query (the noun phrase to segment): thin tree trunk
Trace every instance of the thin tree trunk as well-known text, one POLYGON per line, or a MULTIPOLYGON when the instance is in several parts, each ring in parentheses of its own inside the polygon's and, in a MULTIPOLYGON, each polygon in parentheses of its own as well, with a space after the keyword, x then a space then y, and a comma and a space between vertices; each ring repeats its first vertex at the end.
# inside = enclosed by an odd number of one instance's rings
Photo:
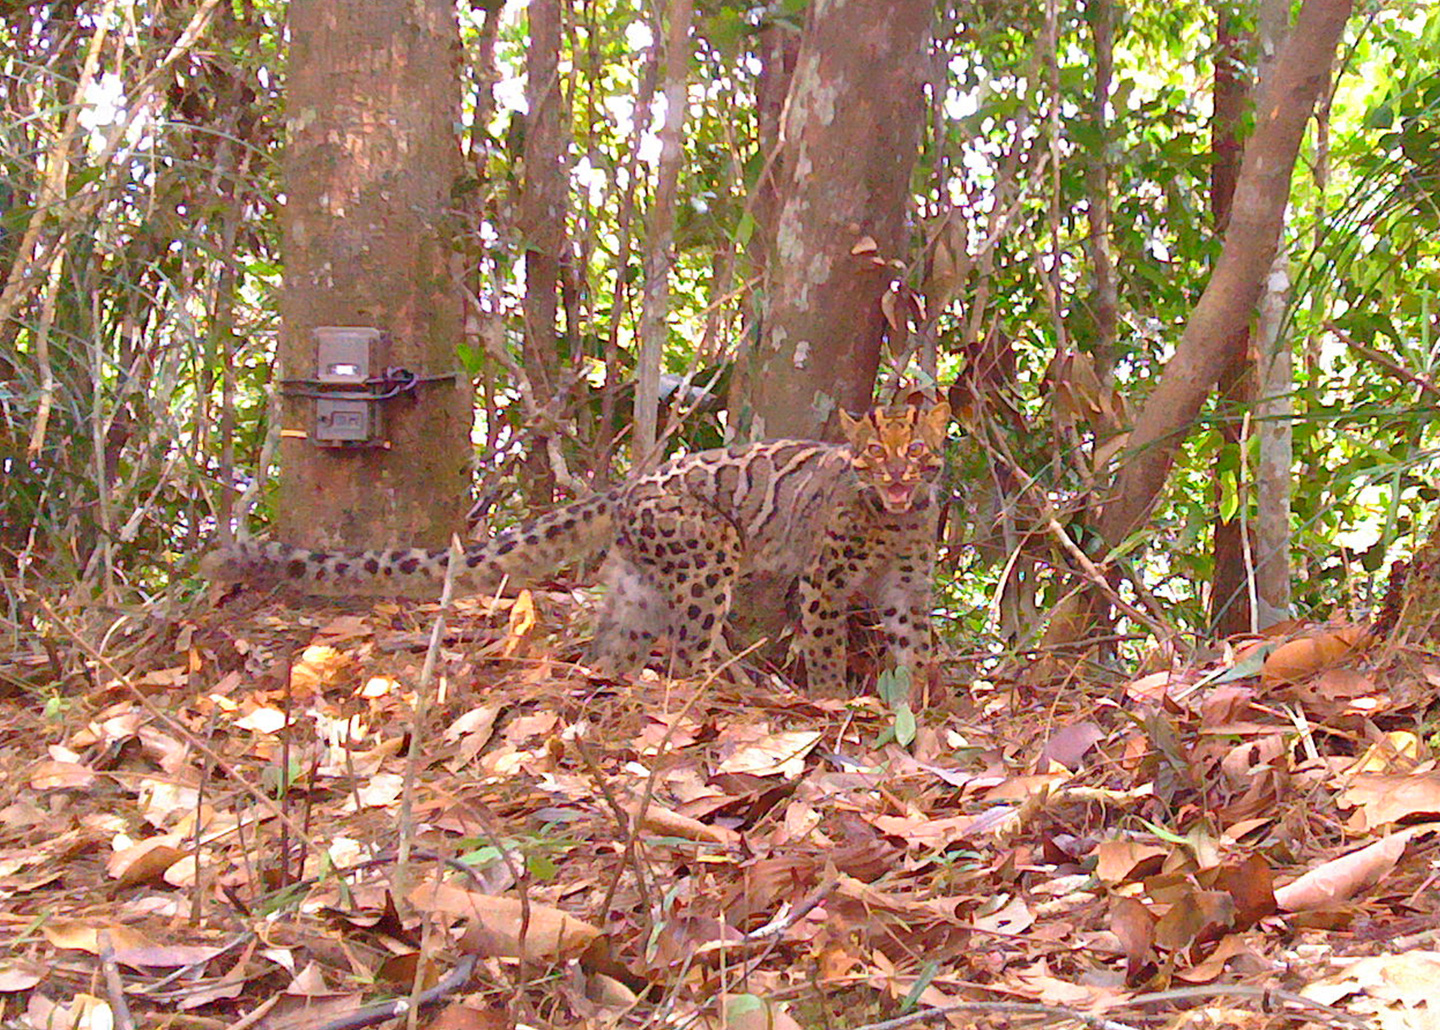
MULTIPOLYGON (((772 21, 763 24, 757 36, 760 68, 755 81, 757 149, 760 171, 746 204, 755 225, 744 245, 752 276, 761 283, 767 280, 773 265, 784 172, 782 137, 783 114, 800 47, 800 38, 786 27, 772 21)), ((755 379, 763 372, 758 363, 764 358, 764 349, 756 346, 763 318, 764 293, 751 289, 749 296, 752 312, 742 330, 727 398, 731 431, 742 439, 751 436, 755 379)))
POLYGON ((1144 522, 1156 503, 1186 433, 1226 364, 1232 360, 1239 328, 1249 322, 1276 252, 1298 148, 1316 101, 1328 83, 1329 67, 1352 6, 1350 0, 1305 0, 1259 98, 1255 131, 1246 149, 1222 252, 1210 281, 1156 387, 1138 415, 1113 497, 1101 513, 1098 528, 1107 544, 1116 548, 1144 522))
MULTIPOLYGON (((1290 529, 1293 451, 1293 340, 1282 334, 1289 297, 1288 256, 1283 247, 1278 250, 1260 303, 1257 324, 1257 406, 1259 454, 1256 482, 1256 534, 1254 559, 1254 621, 1258 630, 1290 618, 1290 529)), ((1283 0, 1261 0, 1257 20, 1262 52, 1273 55, 1284 36, 1289 4, 1283 0)), ((1316 118, 1317 129, 1315 170, 1318 204, 1322 206, 1326 185, 1329 90, 1323 91, 1316 118)), ((1269 75, 1269 68, 1262 64, 1262 74, 1269 75)))
MULTIPOLYGON (((1214 503, 1210 619, 1213 630, 1222 637, 1251 630, 1252 614, 1249 599, 1251 563, 1246 538, 1249 511, 1247 484, 1241 481, 1242 414, 1255 399, 1255 381, 1248 322, 1238 329, 1239 338, 1230 346, 1234 359, 1223 371, 1219 382, 1220 410, 1219 430, 1224 452, 1237 458, 1233 467, 1222 468, 1212 484, 1214 503), (1242 499, 1238 511, 1228 518, 1221 515, 1226 489, 1237 489, 1242 499)), ((1216 234, 1223 234, 1228 223, 1244 147, 1240 134, 1251 89, 1247 72, 1250 41, 1236 32, 1235 0, 1218 0, 1215 6, 1217 27, 1211 132, 1212 161, 1210 183, 1210 206, 1216 234)))
POLYGON ((556 415, 547 409, 556 392, 560 366, 558 347, 558 298, 565 242, 565 216, 569 182, 559 65, 562 32, 560 0, 529 0, 528 13, 530 35, 526 87, 528 111, 524 153, 524 181, 518 215, 525 243, 524 364, 534 410, 527 414, 538 421, 526 461, 525 491, 532 506, 546 507, 554 498, 556 471, 549 460, 550 432, 544 423, 556 415))
POLYGON ((1086 160, 1086 187, 1089 226, 1088 251, 1095 284, 1091 303, 1095 334, 1092 350, 1097 373, 1104 384, 1110 383, 1115 362, 1118 325, 1118 296, 1111 242, 1110 182, 1108 149, 1110 134, 1108 116, 1114 57, 1115 12, 1113 0, 1087 0, 1086 13, 1094 37, 1095 75, 1090 114, 1094 132, 1094 144, 1086 160))
POLYGON ((676 197, 680 170, 684 157, 681 132, 686 115, 690 49, 689 34, 693 8, 691 0, 670 0, 668 15, 665 81, 666 117, 659 133, 661 148, 654 201, 651 211, 645 261, 645 285, 640 326, 640 346, 635 405, 635 433, 631 449, 636 467, 643 469, 655 461, 660 369, 668 330, 668 278, 674 262, 673 245, 676 197))
POLYGON ((650 114, 658 80, 658 39, 647 51, 633 109, 633 122, 628 143, 623 190, 618 199, 615 289, 605 336, 605 352, 606 381, 601 401, 601 435, 596 447, 607 468, 611 459, 616 429, 616 396, 626 375, 622 366, 619 336, 621 323, 629 304, 629 270, 633 241, 633 227, 638 191, 640 143, 649 126, 650 114))

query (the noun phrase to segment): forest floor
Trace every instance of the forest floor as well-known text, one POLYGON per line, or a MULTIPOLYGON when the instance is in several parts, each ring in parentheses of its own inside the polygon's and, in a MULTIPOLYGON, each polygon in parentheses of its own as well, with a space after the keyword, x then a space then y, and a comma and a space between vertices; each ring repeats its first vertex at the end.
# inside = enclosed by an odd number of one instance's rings
POLYGON ((1004 681, 943 661, 936 695, 918 711, 871 696, 817 701, 741 661, 709 680, 601 680, 574 664, 588 607, 582 595, 553 588, 502 601, 462 600, 446 615, 427 671, 439 606, 386 603, 347 608, 241 592, 214 598, 183 617, 39 616, 49 633, 0 663, 0 1025, 352 1028, 394 1012, 394 999, 428 991, 419 1024, 453 1028, 643 1026, 855 1028, 907 1016, 911 1025, 1151 1027, 1440 1026, 1440 773, 1429 759, 1440 658, 1341 626, 1215 648, 1213 661, 1128 675, 1050 661, 1004 681))

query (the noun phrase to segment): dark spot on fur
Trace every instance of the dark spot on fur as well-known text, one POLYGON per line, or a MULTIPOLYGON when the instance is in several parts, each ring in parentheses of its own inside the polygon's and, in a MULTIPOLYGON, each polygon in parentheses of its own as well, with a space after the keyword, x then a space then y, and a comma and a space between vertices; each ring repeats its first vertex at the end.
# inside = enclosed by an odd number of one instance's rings
POLYGON ((494 551, 499 555, 504 555, 510 553, 518 543, 513 539, 507 539, 497 544, 494 551))
POLYGON ((707 632, 714 627, 716 620, 715 612, 706 614, 701 622, 701 628, 707 632))
POLYGON ((702 610, 699 605, 691 604, 686 611, 686 618, 693 621, 700 619, 702 615, 702 610))
POLYGON ((378 560, 372 556, 366 559, 363 566, 365 572, 372 575, 377 574, 380 568, 378 560))
POLYGON ((416 572, 420 564, 418 559, 413 556, 405 558, 398 563, 399 571, 403 574, 410 575, 416 572))
POLYGON ((350 567, 348 561, 339 561, 334 567, 334 572, 337 577, 345 575, 348 571, 350 567))
POLYGON ((286 563, 285 570, 285 575, 290 578, 295 579, 303 578, 306 570, 306 564, 304 560, 296 558, 286 563))
POLYGON ((690 588, 690 595, 694 598, 698 599, 704 597, 707 591, 704 585, 699 582, 693 582, 690 588))

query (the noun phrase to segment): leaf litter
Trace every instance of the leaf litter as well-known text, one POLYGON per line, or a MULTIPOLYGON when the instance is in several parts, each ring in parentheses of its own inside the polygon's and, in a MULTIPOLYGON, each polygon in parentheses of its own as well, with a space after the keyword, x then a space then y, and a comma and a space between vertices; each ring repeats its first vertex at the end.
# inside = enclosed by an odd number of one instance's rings
POLYGON ((1214 665, 1158 669, 1124 684, 1066 680, 1040 687, 942 668, 940 699, 912 710, 903 698, 809 699, 760 661, 738 661, 713 680, 603 679, 577 665, 580 610, 570 592, 535 590, 512 600, 461 602, 448 614, 433 677, 421 672, 437 606, 320 607, 253 596, 103 638, 126 668, 71 633, 83 660, 47 703, 10 703, 0 735, 0 896, 8 948, 0 964, 0 1019, 13 1026, 342 1027, 397 1014, 396 999, 428 999, 420 1024, 444 1027, 674 1025, 713 1027, 861 1026, 913 1012, 917 1025, 1010 1026, 1022 1017, 1096 1026, 1440 1026, 1436 995, 1439 786, 1429 708, 1440 660, 1410 648, 1379 651, 1357 626, 1298 628, 1293 640, 1241 642, 1214 665))

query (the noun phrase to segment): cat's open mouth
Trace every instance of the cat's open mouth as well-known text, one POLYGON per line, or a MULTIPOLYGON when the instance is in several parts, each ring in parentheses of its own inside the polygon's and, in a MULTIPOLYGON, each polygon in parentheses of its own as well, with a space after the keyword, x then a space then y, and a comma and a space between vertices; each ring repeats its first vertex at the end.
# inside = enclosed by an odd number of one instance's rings
POLYGON ((886 510, 896 514, 907 511, 911 508, 914 494, 914 485, 903 483, 891 483, 886 485, 880 490, 882 501, 886 510))

